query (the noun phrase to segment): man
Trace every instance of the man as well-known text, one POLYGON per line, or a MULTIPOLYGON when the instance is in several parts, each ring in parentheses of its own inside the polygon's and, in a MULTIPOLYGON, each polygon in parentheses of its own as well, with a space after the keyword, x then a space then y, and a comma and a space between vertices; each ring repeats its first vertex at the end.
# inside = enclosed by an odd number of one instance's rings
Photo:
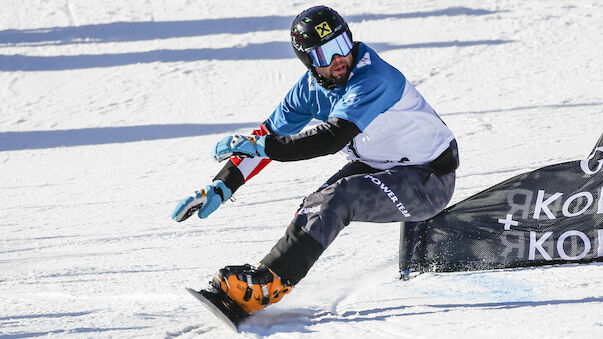
POLYGON ((235 303, 247 313, 259 310, 270 304, 278 301, 298 283, 342 229, 352 221, 379 222, 416 221, 428 219, 443 210, 453 195, 458 158, 455 138, 452 133, 404 75, 381 59, 371 48, 360 42, 354 42, 346 21, 335 11, 327 7, 317 6, 306 10, 296 17, 291 26, 291 41, 296 54, 308 69, 260 128, 250 136, 235 135, 223 139, 215 146, 214 157, 218 160, 229 160, 210 185, 194 196, 184 199, 175 209, 172 217, 177 221, 183 221, 197 211, 200 218, 206 218, 270 161, 297 161, 345 151, 350 161, 315 192, 306 197, 285 234, 262 260, 260 265, 227 266, 218 272, 211 283, 213 293, 235 303), (300 132, 313 118, 324 122, 306 131, 300 132))

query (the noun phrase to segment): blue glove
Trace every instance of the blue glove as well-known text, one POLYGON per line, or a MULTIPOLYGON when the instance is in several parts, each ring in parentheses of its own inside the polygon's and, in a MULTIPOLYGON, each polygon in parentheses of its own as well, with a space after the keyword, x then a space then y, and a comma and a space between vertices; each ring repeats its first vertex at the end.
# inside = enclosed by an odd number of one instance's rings
POLYGON ((191 216, 194 212, 198 211, 199 218, 206 218, 219 207, 222 203, 230 198, 232 194, 231 190, 220 180, 216 180, 211 185, 207 185, 201 192, 197 191, 194 196, 190 196, 182 200, 177 206, 172 213, 172 219, 178 222, 185 220, 191 216))
POLYGON ((222 161, 228 159, 233 156, 252 157, 258 156, 264 158, 268 158, 265 152, 265 144, 266 136, 259 137, 257 136, 249 136, 235 135, 233 136, 225 137, 216 144, 213 155, 214 159, 218 161, 222 161))

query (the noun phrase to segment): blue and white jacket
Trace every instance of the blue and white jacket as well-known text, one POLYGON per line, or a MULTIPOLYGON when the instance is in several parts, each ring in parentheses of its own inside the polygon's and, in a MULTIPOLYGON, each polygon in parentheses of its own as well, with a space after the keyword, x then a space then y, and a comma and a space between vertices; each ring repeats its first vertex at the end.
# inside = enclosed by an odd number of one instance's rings
POLYGON ((265 151, 269 158, 247 158, 233 157, 214 179, 224 181, 233 192, 267 165, 271 160, 284 161, 300 160, 343 151, 351 161, 361 161, 374 168, 386 169, 398 166, 423 165, 430 163, 448 149, 454 138, 452 133, 421 95, 402 73, 381 59, 373 50, 363 43, 355 43, 355 63, 346 85, 329 90, 319 84, 310 70, 306 72, 291 89, 266 121, 252 134, 265 137, 265 151), (309 129, 303 130, 314 119, 324 122, 309 129))
POLYGON ((310 71, 303 75, 277 107, 266 122, 268 129, 278 136, 286 136, 298 133, 314 118, 325 122, 335 117, 354 123, 360 131, 342 151, 348 153, 348 159, 363 162, 375 168, 384 169, 402 165, 423 165, 437 158, 443 151, 447 149, 454 138, 453 134, 422 96, 401 72, 381 59, 376 52, 363 43, 359 43, 357 61, 345 86, 329 90, 319 85, 310 71))

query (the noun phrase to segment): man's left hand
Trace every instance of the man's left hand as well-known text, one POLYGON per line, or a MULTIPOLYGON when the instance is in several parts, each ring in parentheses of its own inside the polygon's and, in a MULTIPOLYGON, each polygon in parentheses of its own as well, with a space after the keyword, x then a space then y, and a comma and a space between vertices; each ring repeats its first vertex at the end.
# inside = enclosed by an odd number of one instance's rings
POLYGON ((258 156, 264 158, 268 157, 265 152, 265 142, 266 136, 261 137, 255 136, 234 135, 234 136, 225 137, 216 144, 213 154, 214 160, 221 161, 228 159, 233 156, 250 157, 258 156))

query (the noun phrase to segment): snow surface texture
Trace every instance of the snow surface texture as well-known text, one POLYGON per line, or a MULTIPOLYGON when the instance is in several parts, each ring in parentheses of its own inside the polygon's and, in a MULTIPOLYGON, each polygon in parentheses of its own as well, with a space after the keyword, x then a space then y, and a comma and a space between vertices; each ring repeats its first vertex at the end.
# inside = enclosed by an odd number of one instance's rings
MULTIPOLYGON (((301 201, 346 162, 335 155, 296 163, 272 163, 207 220, 194 218, 178 225, 169 216, 178 201, 208 183, 223 165, 211 161, 210 150, 218 139, 234 133, 248 133, 265 119, 305 69, 288 46, 288 28, 294 15, 317 3, 280 1, 98 0, 2 0, 0 15, 0 296, 0 336, 26 338, 50 335, 58 337, 135 337, 176 338, 234 336, 184 290, 184 286, 203 288, 216 270, 228 264, 257 263, 281 236, 301 201)), ((596 0, 579 1, 373 1, 324 1, 348 18, 356 40, 368 43, 413 82, 456 134, 462 158, 453 203, 519 173, 554 163, 585 158, 603 130, 603 2, 596 0)), ((353 223, 345 230, 289 296, 250 319, 242 328, 241 338, 336 337, 482 338, 543 337, 603 338, 603 264, 425 275, 406 282, 397 279, 398 224, 353 223)))

